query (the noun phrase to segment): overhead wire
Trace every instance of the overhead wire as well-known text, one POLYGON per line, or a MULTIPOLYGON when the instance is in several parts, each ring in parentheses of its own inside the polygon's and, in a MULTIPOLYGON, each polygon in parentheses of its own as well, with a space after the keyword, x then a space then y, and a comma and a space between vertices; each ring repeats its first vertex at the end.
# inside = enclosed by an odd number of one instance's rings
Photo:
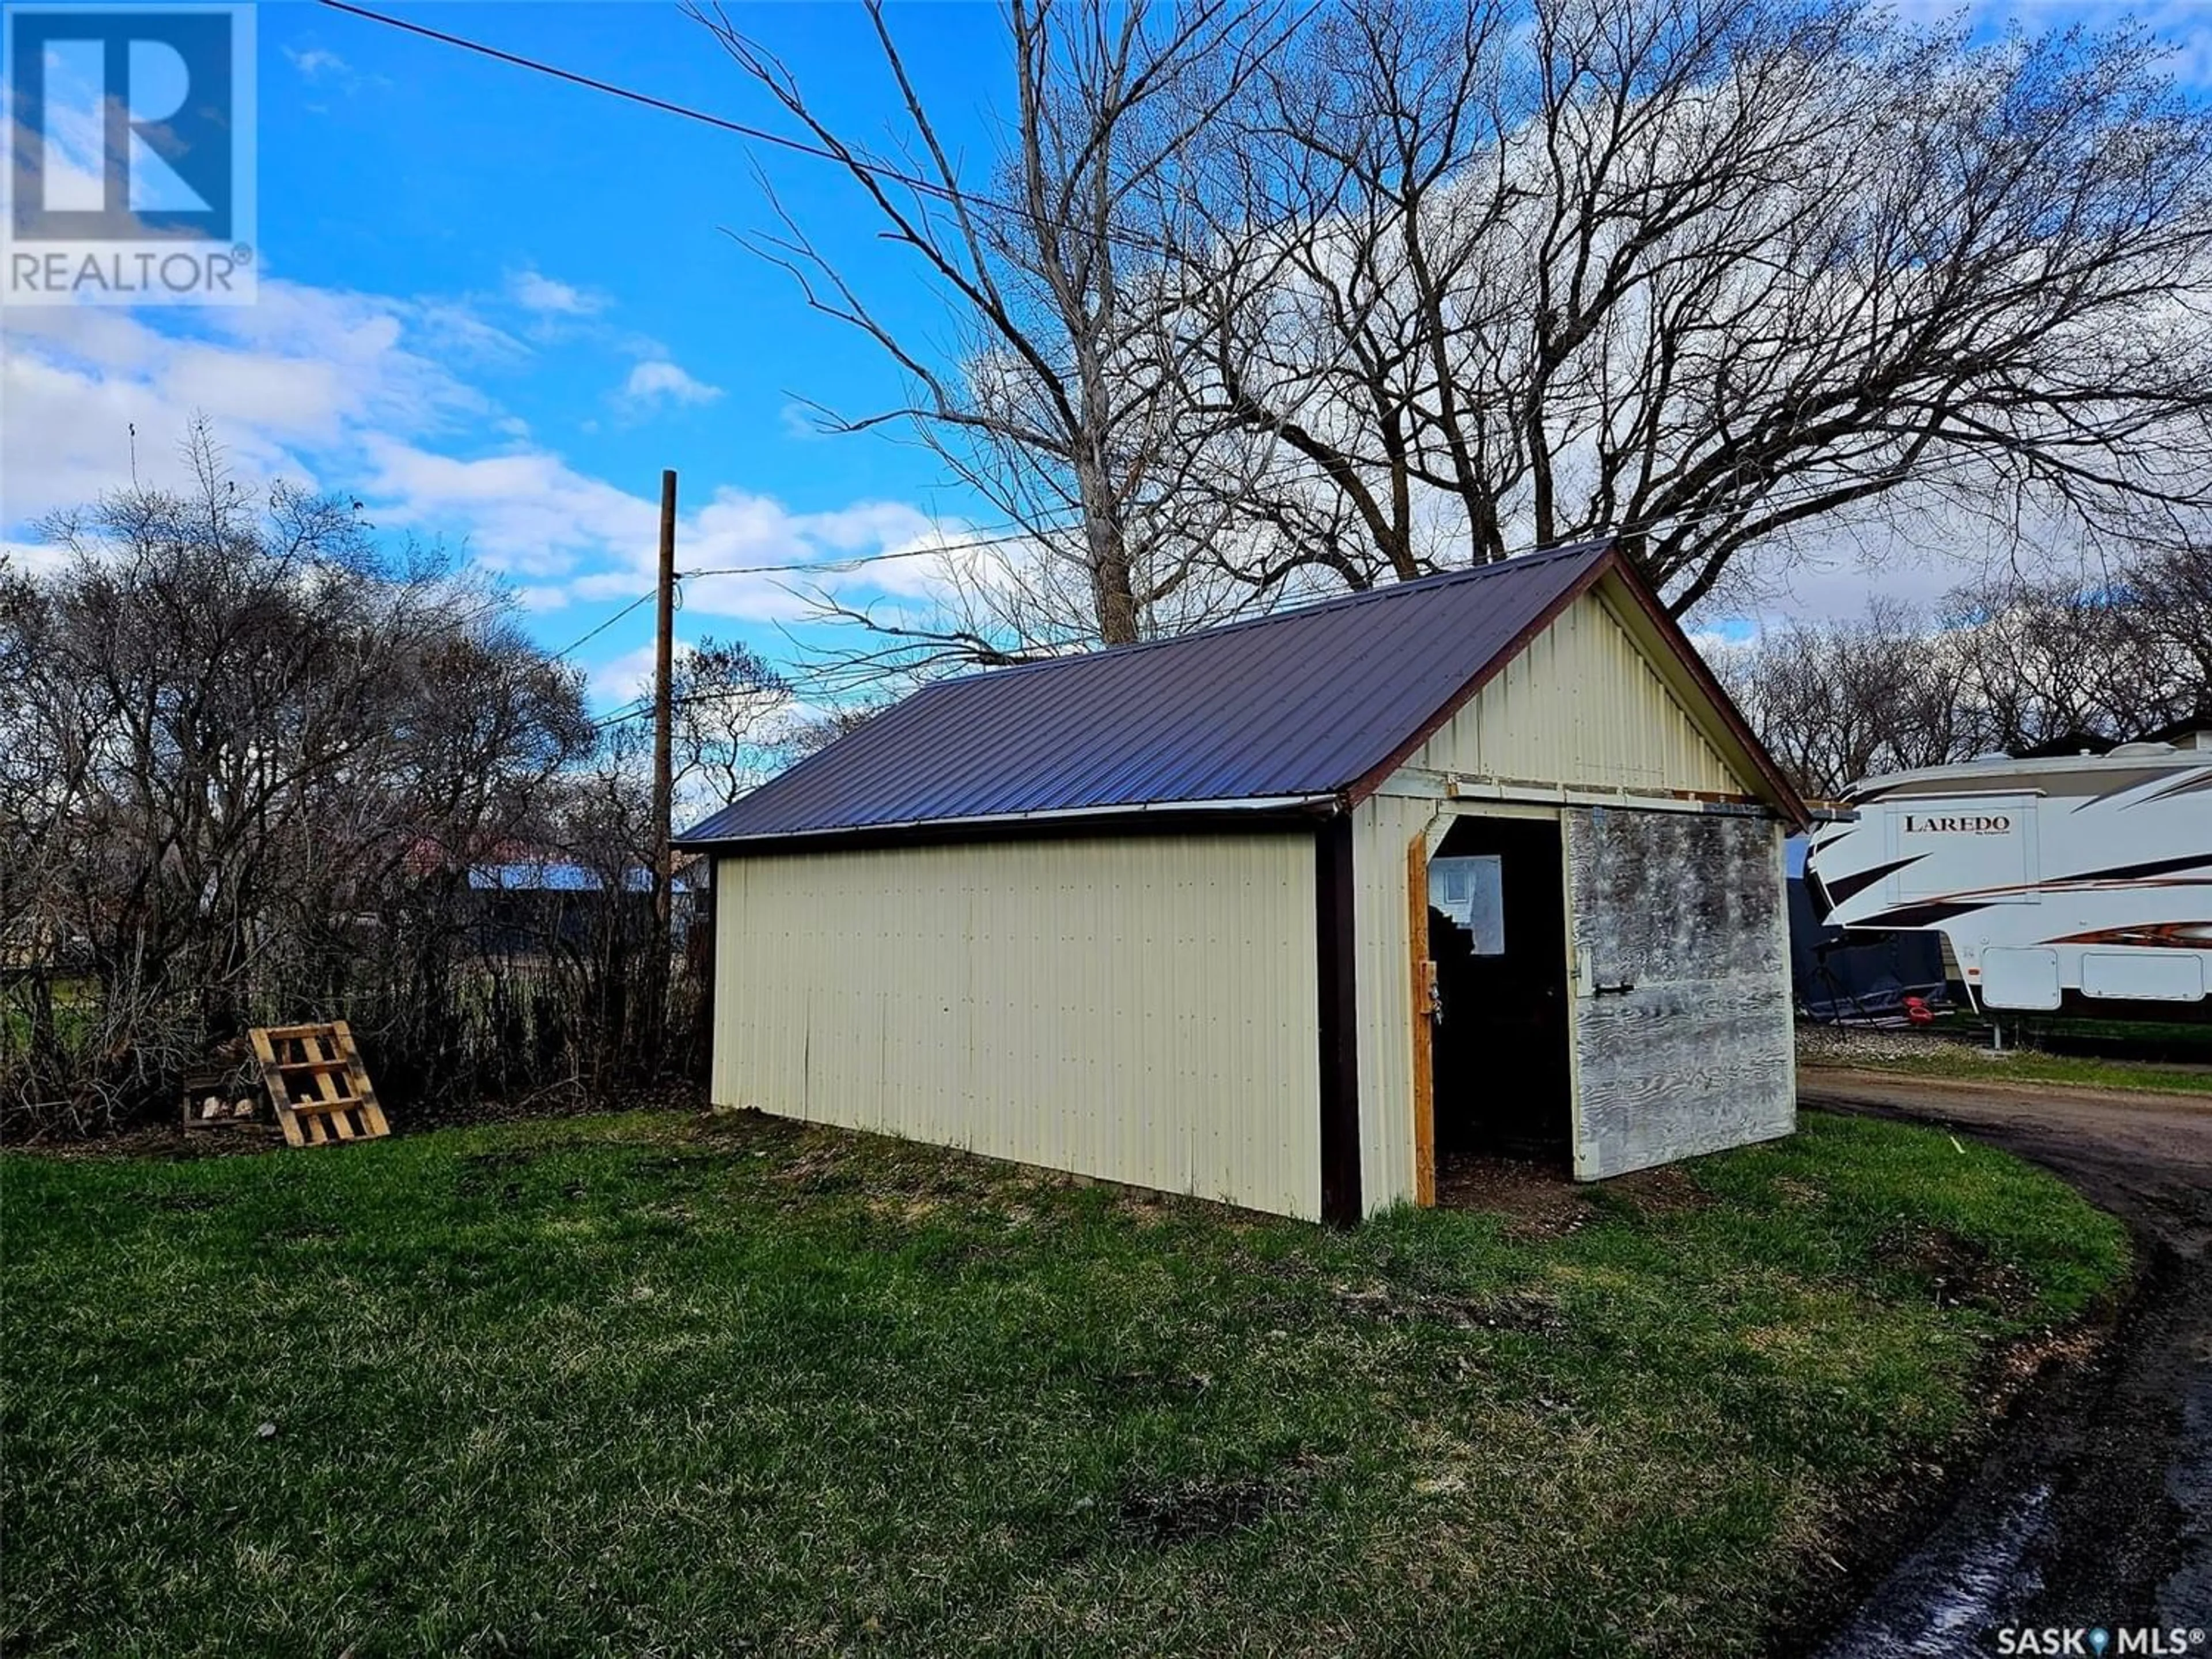
MULTIPOLYGON (((967 204, 1029 219, 1031 210, 903 171, 850 150, 842 152, 633 88, 343 0, 317 0, 326 8, 593 91, 721 130, 751 142, 835 164, 904 187, 951 205, 967 204)), ((1111 227, 1101 233, 1107 240, 1152 253, 1172 251, 1165 240, 1111 227)))
POLYGON ((568 646, 552 653, 555 659, 567 657, 642 605, 653 600, 657 596, 658 587, 647 591, 593 627, 568 646))

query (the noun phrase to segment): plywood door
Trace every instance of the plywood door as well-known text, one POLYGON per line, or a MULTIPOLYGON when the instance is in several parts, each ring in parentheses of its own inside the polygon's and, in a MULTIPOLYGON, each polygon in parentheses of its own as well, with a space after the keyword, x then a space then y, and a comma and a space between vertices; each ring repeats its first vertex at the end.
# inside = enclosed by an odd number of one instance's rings
POLYGON ((1574 1123, 1575 1174, 1589 1180, 1787 1133, 1795 1127, 1794 1042, 1787 962, 1786 908, 1778 826, 1759 817, 1592 808, 1565 812, 1572 935, 1578 965, 1573 1046, 1579 1084, 1574 1123))

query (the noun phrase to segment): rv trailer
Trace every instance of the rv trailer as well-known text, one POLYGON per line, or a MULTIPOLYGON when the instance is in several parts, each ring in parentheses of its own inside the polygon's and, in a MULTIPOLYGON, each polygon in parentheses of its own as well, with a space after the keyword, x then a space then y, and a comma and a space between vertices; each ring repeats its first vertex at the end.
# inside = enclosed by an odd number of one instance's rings
POLYGON ((1946 938, 1971 995, 1990 1009, 2053 1011, 2071 1000, 2166 1006, 2201 1002, 2212 987, 2212 739, 2200 733, 2188 748, 2158 743, 2124 744, 2105 755, 2025 759, 1995 755, 1969 763, 1875 776, 1852 786, 1848 818, 1818 826, 1808 852, 1808 886, 1828 924, 1858 932, 1930 931, 1946 938))

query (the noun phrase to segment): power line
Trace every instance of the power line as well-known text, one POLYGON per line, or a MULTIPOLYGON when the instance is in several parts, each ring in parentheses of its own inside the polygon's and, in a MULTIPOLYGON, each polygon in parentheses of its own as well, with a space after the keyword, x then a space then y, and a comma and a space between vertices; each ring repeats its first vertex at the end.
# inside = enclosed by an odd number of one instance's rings
POLYGON ((568 656, 642 605, 653 600, 658 596, 656 588, 643 593, 592 628, 569 645, 551 654, 555 659, 568 656))
MULTIPOLYGON (((632 700, 630 704, 620 705, 612 712, 595 718, 592 722, 594 731, 604 730, 610 726, 651 715, 653 712, 652 699, 648 696, 632 700)), ((749 695, 741 690, 689 694, 672 698, 672 708, 679 708, 706 703, 727 702, 749 695)))
MULTIPOLYGON (((951 205, 965 204, 1036 222, 1036 216, 1025 208, 927 179, 866 159, 856 153, 839 151, 719 115, 356 4, 349 0, 317 0, 325 7, 633 103, 709 125, 750 141, 824 161, 903 186, 951 205)), ((1172 251, 1165 241, 1127 230, 1109 228, 1099 233, 1106 240, 1156 254, 1172 251)))
POLYGON ((834 574, 884 562, 940 555, 952 555, 972 550, 1012 544, 1079 528, 1083 521, 1079 518, 1063 525, 1042 525, 1026 529, 1011 526, 1012 533, 873 554, 850 556, 841 559, 738 566, 688 570, 678 573, 683 579, 739 574, 811 573, 834 574))

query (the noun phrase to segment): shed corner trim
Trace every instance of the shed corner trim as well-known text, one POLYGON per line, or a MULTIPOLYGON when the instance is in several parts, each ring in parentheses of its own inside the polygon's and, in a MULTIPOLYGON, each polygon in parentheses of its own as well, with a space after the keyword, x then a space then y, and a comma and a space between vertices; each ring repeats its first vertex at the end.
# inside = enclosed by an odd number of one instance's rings
POLYGON ((1357 1225, 1364 1215, 1361 1171, 1360 1100, 1357 1041, 1358 1015, 1356 971, 1357 945, 1353 821, 1349 812, 1340 812, 1325 820, 1316 830, 1316 929, 1317 949, 1321 1212, 1325 1224, 1346 1227, 1357 1225))

